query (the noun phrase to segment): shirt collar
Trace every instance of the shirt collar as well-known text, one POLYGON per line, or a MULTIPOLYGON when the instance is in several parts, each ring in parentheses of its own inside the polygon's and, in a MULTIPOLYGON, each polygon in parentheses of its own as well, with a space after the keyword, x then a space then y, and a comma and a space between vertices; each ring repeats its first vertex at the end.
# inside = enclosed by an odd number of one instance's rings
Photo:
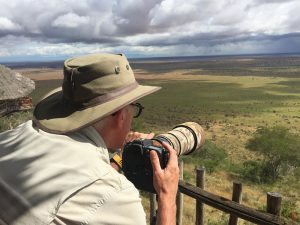
POLYGON ((105 143, 103 139, 99 133, 98 133, 94 127, 90 126, 85 128, 84 128, 79 132, 81 133, 87 137, 89 139, 98 147, 102 147, 107 148, 105 143))
POLYGON ((101 158, 108 163, 109 163, 109 155, 108 150, 104 141, 100 134, 98 133, 94 127, 90 126, 81 130, 80 133, 85 136, 94 143, 97 148, 97 149, 101 155, 101 158))

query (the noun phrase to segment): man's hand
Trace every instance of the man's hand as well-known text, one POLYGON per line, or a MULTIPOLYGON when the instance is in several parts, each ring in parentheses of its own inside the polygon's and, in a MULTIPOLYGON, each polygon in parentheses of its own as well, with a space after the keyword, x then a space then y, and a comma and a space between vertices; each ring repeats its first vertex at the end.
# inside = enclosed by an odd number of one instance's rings
POLYGON ((127 135, 126 140, 125 138, 125 143, 138 139, 142 138, 145 139, 150 139, 154 137, 154 133, 151 133, 153 132, 146 134, 148 133, 143 133, 130 131, 127 135))
POLYGON ((155 151, 150 151, 150 157, 153 169, 153 179, 154 187, 159 197, 158 202, 158 206, 157 225, 176 225, 176 194, 178 189, 179 175, 178 159, 175 150, 169 145, 163 142, 163 147, 169 151, 169 160, 165 170, 160 167, 159 159, 155 151))

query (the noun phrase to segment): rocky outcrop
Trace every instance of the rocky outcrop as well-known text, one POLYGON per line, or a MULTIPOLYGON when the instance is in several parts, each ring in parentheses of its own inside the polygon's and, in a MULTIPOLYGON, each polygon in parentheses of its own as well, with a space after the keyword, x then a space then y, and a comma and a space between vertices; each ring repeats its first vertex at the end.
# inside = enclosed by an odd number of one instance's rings
POLYGON ((18 111, 32 108, 33 106, 31 98, 27 96, 35 89, 35 82, 30 79, 21 75, 21 74, 14 71, 0 64, 0 117, 14 111, 18 111))
POLYGON ((35 82, 30 79, 21 75, 21 74, 14 71, 2 65, 0 65, 0 100, 18 99, 19 98, 24 97, 30 94, 35 88, 35 82))

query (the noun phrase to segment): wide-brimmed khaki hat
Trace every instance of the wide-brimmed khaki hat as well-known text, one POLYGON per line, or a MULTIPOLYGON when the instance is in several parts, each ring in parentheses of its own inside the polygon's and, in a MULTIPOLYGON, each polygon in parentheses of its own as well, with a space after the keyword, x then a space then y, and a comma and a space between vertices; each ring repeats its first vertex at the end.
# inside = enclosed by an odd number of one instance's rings
POLYGON ((62 134, 73 132, 90 125, 119 110, 129 104, 143 97, 160 89, 160 87, 139 85, 135 79, 133 72, 126 58, 123 54, 93 54, 69 59, 64 62, 64 78, 62 88, 55 89, 48 94, 37 104, 34 110, 34 123, 41 129, 51 133, 62 134))

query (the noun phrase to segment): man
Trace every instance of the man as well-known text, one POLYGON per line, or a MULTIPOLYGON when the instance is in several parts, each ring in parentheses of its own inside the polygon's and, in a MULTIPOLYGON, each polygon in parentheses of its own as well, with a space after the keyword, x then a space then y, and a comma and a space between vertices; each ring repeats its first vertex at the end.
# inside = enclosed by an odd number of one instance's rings
MULTIPOLYGON (((108 149, 117 149, 123 146, 127 135, 130 130, 132 119, 141 113, 142 106, 135 102, 140 98, 156 91, 160 87, 141 86, 136 81, 125 55, 99 54, 72 58, 64 62, 64 77, 62 89, 57 89, 51 92, 35 106, 34 119, 25 123, 14 129, 0 134, 0 224, 28 225, 55 224, 146 224, 146 219, 138 192, 130 181, 110 166, 108 149)), ((154 176, 154 185, 158 194, 158 209, 157 224, 175 224, 176 207, 175 202, 179 173, 175 151, 169 145, 163 144, 170 154, 169 162, 166 169, 162 170, 155 152, 150 153, 154 176)), ((134 136, 148 136, 138 133, 134 136)))

